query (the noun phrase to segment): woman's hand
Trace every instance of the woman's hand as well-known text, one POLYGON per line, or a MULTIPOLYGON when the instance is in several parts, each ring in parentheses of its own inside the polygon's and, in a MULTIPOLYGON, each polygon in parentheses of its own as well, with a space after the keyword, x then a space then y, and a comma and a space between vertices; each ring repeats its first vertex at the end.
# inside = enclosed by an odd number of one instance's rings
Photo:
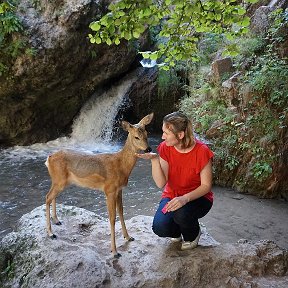
POLYGON ((166 207, 168 212, 174 211, 182 207, 189 202, 189 201, 185 195, 177 197, 176 197, 172 199, 172 200, 168 202, 166 207))
POLYGON ((156 153, 149 152, 151 153, 143 153, 145 154, 135 153, 135 155, 139 158, 140 158, 148 160, 154 159, 158 157, 158 154, 156 153))

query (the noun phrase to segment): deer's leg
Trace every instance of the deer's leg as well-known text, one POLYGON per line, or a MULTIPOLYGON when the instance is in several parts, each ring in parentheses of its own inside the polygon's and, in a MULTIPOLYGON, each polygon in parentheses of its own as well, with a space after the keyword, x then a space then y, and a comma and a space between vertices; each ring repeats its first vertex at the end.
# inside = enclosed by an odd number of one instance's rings
POLYGON ((106 199, 109 217, 111 234, 111 251, 115 258, 118 258, 122 255, 118 253, 116 248, 115 231, 116 212, 116 203, 117 197, 116 193, 112 192, 113 193, 106 194, 106 199))
POLYGON ((59 225, 63 224, 58 220, 58 219, 56 211, 56 199, 55 197, 52 201, 52 217, 54 224, 59 225))
POLYGON ((134 241, 134 238, 129 236, 125 223, 123 213, 123 208, 122 195, 122 191, 121 189, 118 193, 117 198, 117 206, 118 214, 120 219, 122 230, 123 235, 126 240, 129 241, 134 241))
MULTIPOLYGON (((57 186, 52 184, 52 185, 49 191, 46 196, 46 227, 48 235, 51 239, 57 238, 55 237, 57 236, 53 234, 52 231, 50 219, 50 205, 52 202, 57 196, 61 190, 57 186)), ((55 204, 56 206, 56 202, 55 200, 55 204)), ((54 211, 53 212, 54 214, 54 211)))

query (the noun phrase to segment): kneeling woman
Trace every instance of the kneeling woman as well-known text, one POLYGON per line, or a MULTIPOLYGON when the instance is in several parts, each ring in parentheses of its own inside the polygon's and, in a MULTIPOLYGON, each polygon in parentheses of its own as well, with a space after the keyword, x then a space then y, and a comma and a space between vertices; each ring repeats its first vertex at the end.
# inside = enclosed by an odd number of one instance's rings
POLYGON ((162 139, 164 140, 157 148, 159 154, 153 153, 137 154, 138 157, 145 159, 150 159, 152 164, 152 175, 156 185, 160 188, 164 188, 159 206, 154 217, 153 224, 153 229, 154 233, 161 237, 171 237, 173 241, 182 241, 181 250, 194 249, 198 244, 201 232, 198 220, 207 214, 211 208, 213 203, 213 194, 211 190, 212 182, 212 161, 213 153, 205 144, 194 138, 191 121, 182 112, 174 112, 164 116, 162 130, 163 130, 162 139))

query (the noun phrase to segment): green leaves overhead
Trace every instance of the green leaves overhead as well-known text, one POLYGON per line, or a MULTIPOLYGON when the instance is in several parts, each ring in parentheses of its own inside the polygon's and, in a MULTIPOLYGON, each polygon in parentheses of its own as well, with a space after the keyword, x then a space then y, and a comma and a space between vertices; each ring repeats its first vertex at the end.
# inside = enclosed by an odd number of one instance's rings
MULTIPOLYGON (((165 65, 174 66, 176 60, 196 60, 197 42, 201 33, 206 33, 227 34, 230 40, 248 31, 247 27, 251 24, 249 17, 245 16, 246 12, 245 7, 235 0, 166 0, 161 1, 143 0, 139 1, 131 0, 121 0, 109 5, 109 12, 98 20, 91 23, 89 27, 93 32, 88 35, 91 43, 101 44, 102 43, 119 45, 122 39, 128 40, 137 39, 142 35, 144 31, 153 27, 158 27, 159 31, 158 36, 158 47, 156 52, 145 52, 141 53, 144 58, 148 58, 152 60, 161 59, 165 65)), ((246 3, 254 3, 258 0, 245 0, 246 3)))

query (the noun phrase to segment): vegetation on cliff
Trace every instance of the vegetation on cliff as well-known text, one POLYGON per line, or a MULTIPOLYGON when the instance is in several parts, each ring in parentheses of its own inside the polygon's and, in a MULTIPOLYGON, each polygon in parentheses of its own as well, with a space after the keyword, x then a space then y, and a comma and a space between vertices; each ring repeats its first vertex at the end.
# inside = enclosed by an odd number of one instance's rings
MULTIPOLYGON (((224 74, 220 81, 211 81, 207 73, 207 68, 203 63, 198 63, 191 67, 193 77, 190 78, 187 96, 180 104, 180 108, 190 115, 194 120, 196 132, 210 139, 215 152, 216 182, 223 185, 233 186, 241 191, 248 192, 265 197, 283 197, 287 199, 287 188, 285 188, 285 162, 287 155, 288 97, 288 68, 287 55, 283 55, 280 47, 287 39, 288 11, 277 10, 270 14, 271 25, 267 32, 261 36, 252 33, 236 40, 240 53, 232 59, 236 71, 224 74), (232 84, 232 89, 225 88, 224 81, 233 81, 233 76, 238 75, 237 81, 232 84)), ((215 35, 206 35, 204 41, 211 44, 207 46, 202 45, 202 58, 208 58, 222 48, 222 42, 216 40, 215 35)))
POLYGON ((17 7, 19 3, 19 0, 11 0, 7 1, 3 1, 0 5, 0 76, 7 75, 11 66, 13 62, 20 54, 25 53, 30 55, 33 54, 33 50, 28 46, 27 41, 22 37, 25 33, 23 25, 20 18, 16 14, 17 7))

